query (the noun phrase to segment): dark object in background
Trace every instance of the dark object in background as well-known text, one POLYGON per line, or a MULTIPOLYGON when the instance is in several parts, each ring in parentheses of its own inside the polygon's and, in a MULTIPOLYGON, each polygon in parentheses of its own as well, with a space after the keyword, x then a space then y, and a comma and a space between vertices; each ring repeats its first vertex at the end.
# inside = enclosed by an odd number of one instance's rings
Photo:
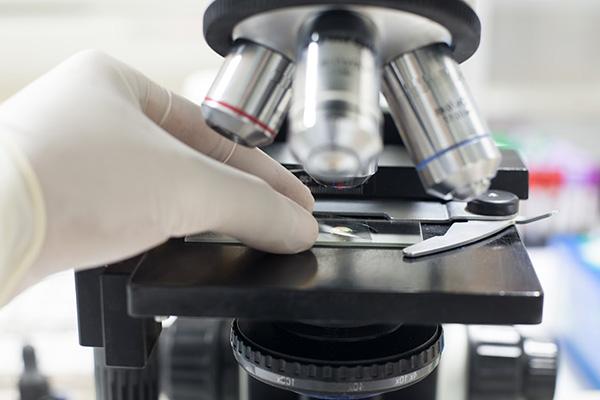
POLYGON ((25 345, 22 350, 22 354, 24 369, 19 379, 18 386, 19 388, 20 400, 52 400, 57 399, 51 395, 50 388, 47 377, 41 373, 38 369, 35 349, 30 345, 25 345))
POLYGON ((509 326, 470 326, 468 330, 469 344, 468 354, 469 366, 469 400, 551 400, 554 396, 557 375, 558 355, 558 348, 555 342, 548 340, 539 340, 522 335, 516 328, 509 326))

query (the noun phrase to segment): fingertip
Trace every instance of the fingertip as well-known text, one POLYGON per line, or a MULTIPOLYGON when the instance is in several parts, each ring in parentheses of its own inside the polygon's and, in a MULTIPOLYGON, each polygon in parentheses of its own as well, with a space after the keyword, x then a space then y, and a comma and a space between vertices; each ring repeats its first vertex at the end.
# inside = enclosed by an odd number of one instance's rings
POLYGON ((210 230, 231 236, 251 247, 268 252, 282 254, 293 254, 309 249, 314 243, 318 235, 318 225, 311 212, 314 200, 308 189, 297 180, 297 185, 288 185, 286 193, 275 190, 268 182, 254 175, 248 174, 224 165, 216 163, 212 166, 216 171, 203 171, 203 174, 212 173, 211 184, 200 185, 203 191, 202 196, 206 196, 206 187, 213 187, 209 201, 204 205, 212 211, 201 213, 203 217, 201 223, 195 224, 192 231, 210 230), (290 196, 290 189, 294 191, 295 197, 290 196))
POLYGON ((282 196, 286 204, 283 211, 274 215, 271 223, 278 226, 263 234, 257 242, 257 236, 254 236, 246 243, 261 250, 277 254, 296 254, 310 249, 314 244, 318 236, 318 223, 311 213, 294 201, 286 197, 282 196))
POLYGON ((293 222, 288 231, 289 233, 285 239, 281 242, 281 248, 277 249, 277 253, 294 254, 309 250, 314 244, 319 234, 318 223, 312 214, 297 204, 295 203, 291 206, 295 208, 293 222))
POLYGON ((293 249, 293 253, 299 253, 305 251, 309 249, 313 246, 317 239, 319 232, 318 223, 311 213, 305 212, 306 216, 303 216, 303 221, 298 224, 298 228, 296 230, 296 239, 297 239, 295 248, 293 249))

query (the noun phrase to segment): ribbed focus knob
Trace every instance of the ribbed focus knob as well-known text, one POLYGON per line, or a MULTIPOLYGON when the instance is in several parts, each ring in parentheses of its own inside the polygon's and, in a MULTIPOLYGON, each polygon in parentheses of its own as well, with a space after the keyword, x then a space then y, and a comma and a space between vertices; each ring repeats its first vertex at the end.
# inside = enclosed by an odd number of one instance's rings
POLYGON ((203 319, 180 318, 161 336, 161 384, 163 390, 171 400, 220 400, 237 399, 237 367, 229 346, 229 332, 231 324, 229 320, 203 319))
POLYGON ((471 326, 469 330, 469 400, 551 400, 554 396, 557 372, 558 347, 554 342, 533 339, 522 336, 518 330, 513 327, 503 326, 471 326))
POLYGON ((551 400, 554 396, 556 383, 558 364, 558 349, 555 343, 530 339, 525 339, 523 346, 526 359, 526 365, 524 366, 523 391, 526 399, 531 400, 551 400))

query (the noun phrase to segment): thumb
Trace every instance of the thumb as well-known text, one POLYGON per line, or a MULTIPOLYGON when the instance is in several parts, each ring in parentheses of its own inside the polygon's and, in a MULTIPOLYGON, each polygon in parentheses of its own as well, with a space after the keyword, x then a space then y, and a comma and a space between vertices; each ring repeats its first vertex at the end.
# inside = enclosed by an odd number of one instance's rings
POLYGON ((209 157, 195 152, 191 148, 187 157, 176 157, 181 164, 177 170, 176 189, 170 193, 178 203, 169 209, 175 211, 171 221, 171 235, 182 235, 201 232, 208 230, 232 236, 248 246, 261 250, 276 253, 296 253, 309 249, 314 243, 318 234, 318 225, 312 214, 298 204, 275 190, 263 180, 253 175, 220 163, 209 157))

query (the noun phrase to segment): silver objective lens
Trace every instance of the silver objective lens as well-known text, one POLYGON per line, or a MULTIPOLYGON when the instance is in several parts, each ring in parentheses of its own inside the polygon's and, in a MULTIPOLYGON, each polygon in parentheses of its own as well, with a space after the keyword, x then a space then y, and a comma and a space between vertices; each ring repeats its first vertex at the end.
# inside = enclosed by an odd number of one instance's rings
POLYGON ((490 135, 489 129, 478 111, 457 63, 451 56, 450 49, 444 44, 436 44, 404 54, 387 65, 384 70, 383 90, 393 118, 409 151, 424 186, 428 193, 446 200, 454 199, 467 200, 482 194, 489 188, 490 181, 495 175, 501 159, 500 153, 490 135))
POLYGON ((377 158, 382 149, 382 141, 380 132, 381 114, 379 105, 380 73, 375 51, 376 39, 374 27, 361 17, 346 11, 331 11, 322 14, 312 21, 301 36, 293 89, 292 105, 290 112, 290 149, 309 175, 322 184, 339 188, 355 187, 365 182, 377 169, 377 158))
POLYGON ((232 140, 249 147, 268 145, 273 141, 289 108, 291 96, 291 82, 293 75, 293 65, 289 59, 276 52, 251 42, 240 40, 235 43, 230 53, 225 60, 202 105, 201 109, 207 124, 218 132, 232 140))

